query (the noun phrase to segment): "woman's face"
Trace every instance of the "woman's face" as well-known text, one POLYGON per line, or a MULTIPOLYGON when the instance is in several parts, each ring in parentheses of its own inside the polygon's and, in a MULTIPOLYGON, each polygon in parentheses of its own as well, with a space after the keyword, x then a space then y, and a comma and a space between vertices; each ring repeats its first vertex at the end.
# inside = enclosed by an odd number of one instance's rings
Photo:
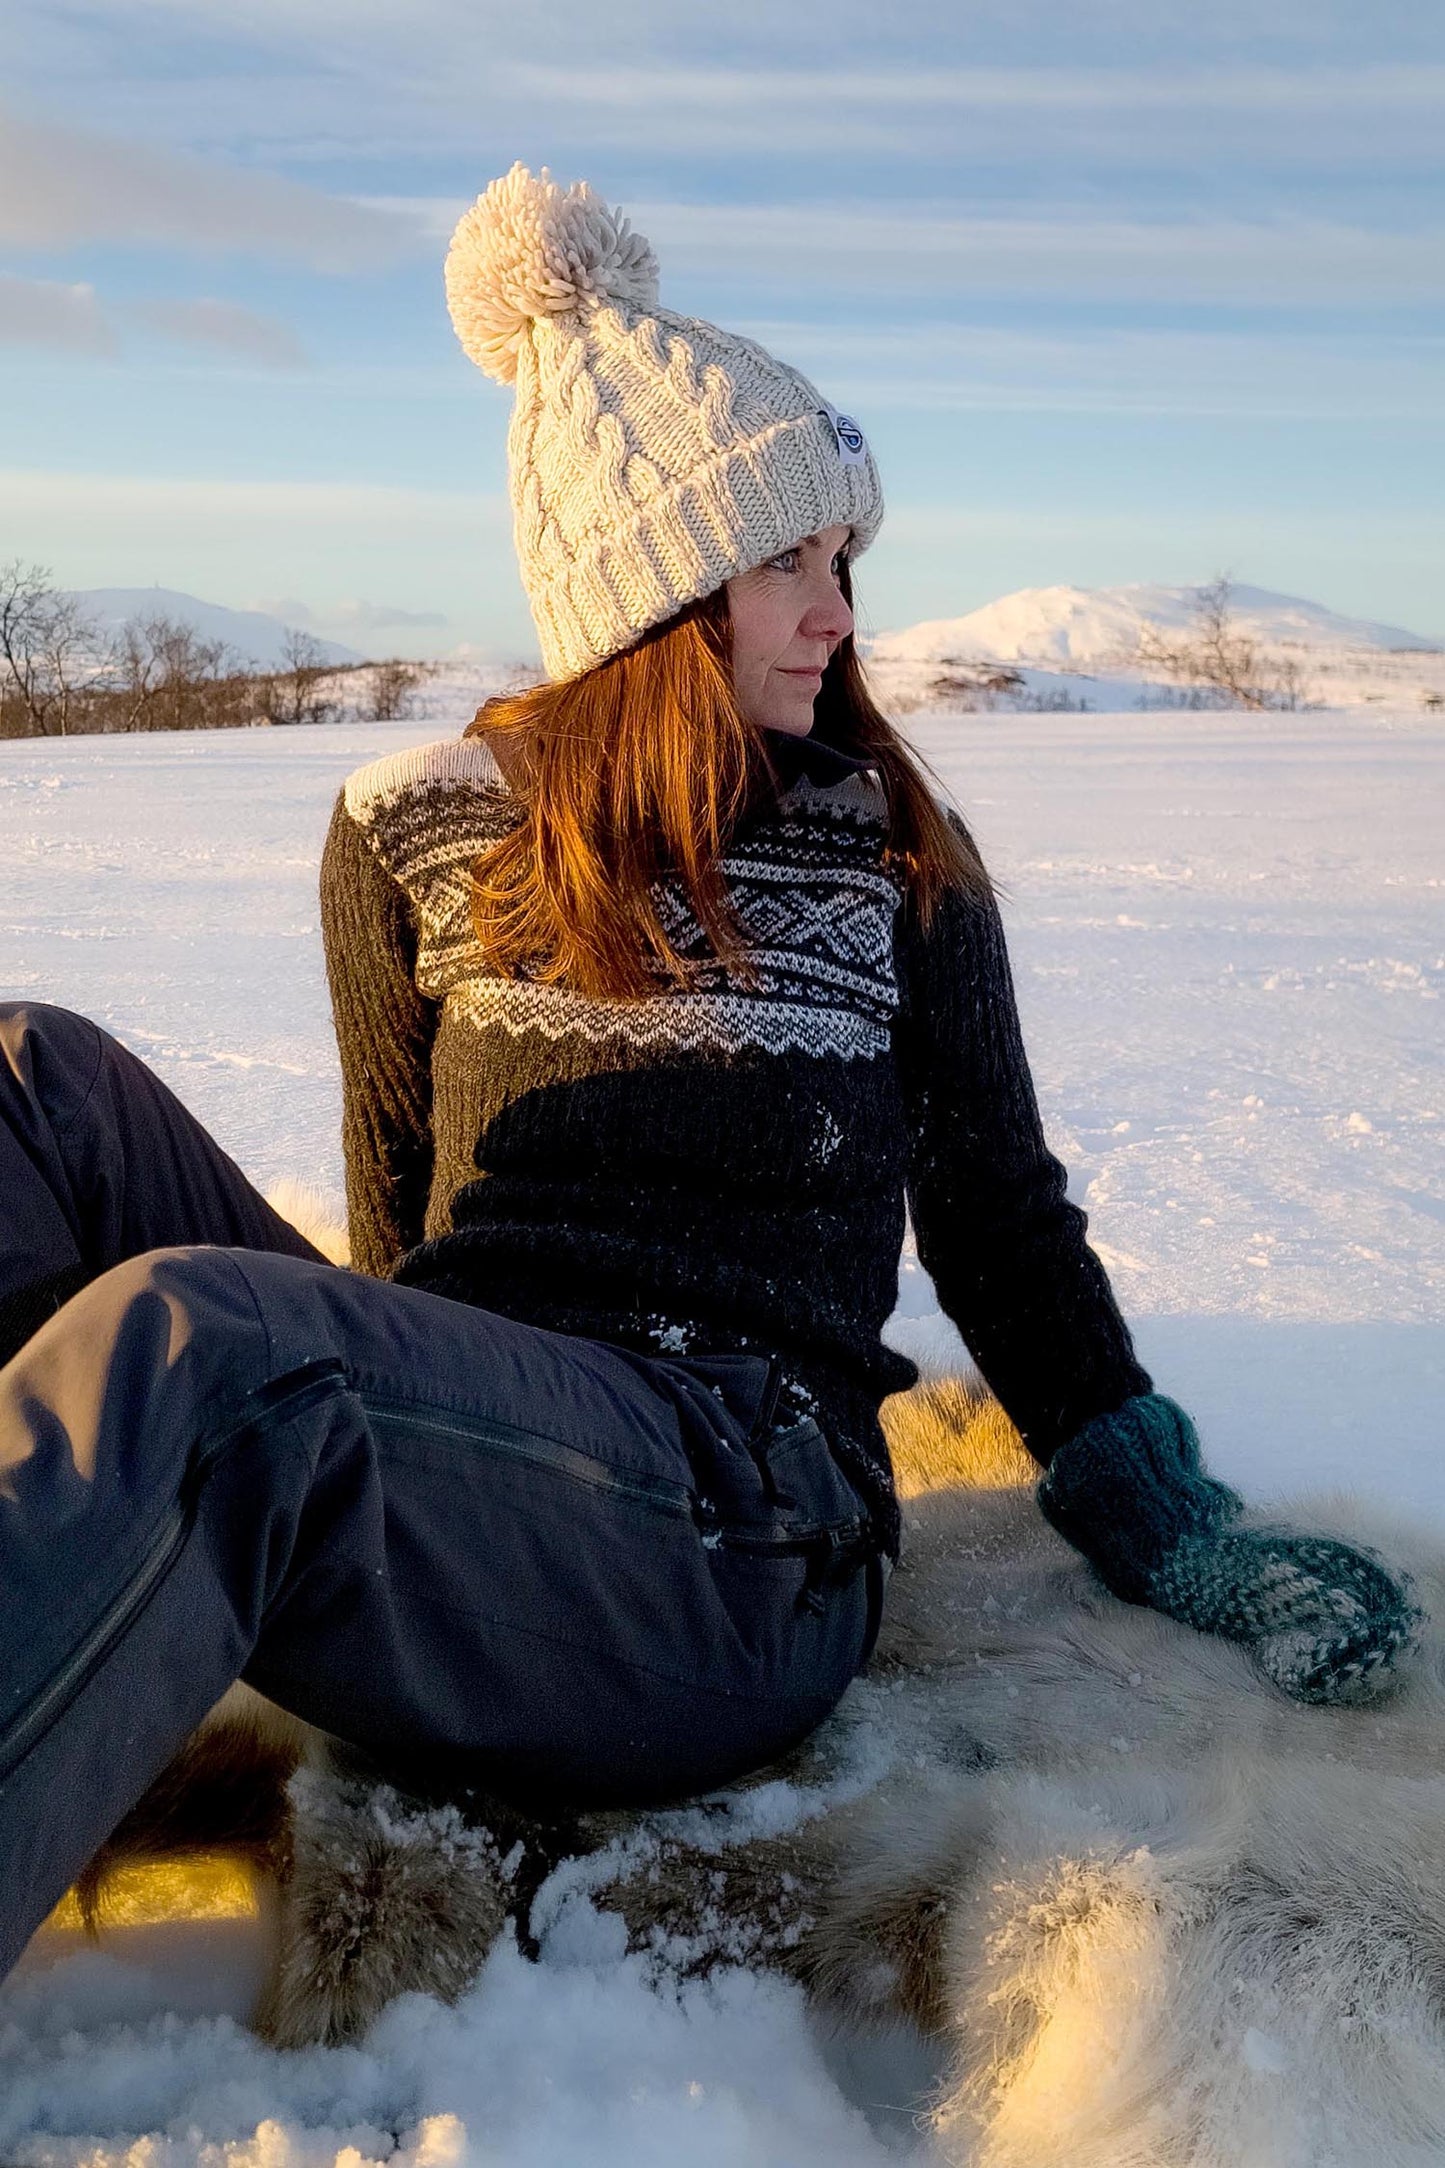
POLYGON ((853 615, 839 587, 839 560, 853 532, 848 525, 828 527, 726 583, 733 630, 732 663, 736 693, 744 715, 755 724, 805 736, 811 729, 823 668, 853 626, 853 615))

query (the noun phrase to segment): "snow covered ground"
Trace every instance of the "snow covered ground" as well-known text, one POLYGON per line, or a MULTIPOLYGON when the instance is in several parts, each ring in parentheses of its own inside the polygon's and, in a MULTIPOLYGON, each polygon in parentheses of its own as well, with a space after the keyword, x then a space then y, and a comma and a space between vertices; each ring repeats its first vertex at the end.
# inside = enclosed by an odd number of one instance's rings
MULTIPOLYGON (((1445 1523, 1440 1410, 1445 1364, 1445 717, 1406 709, 1299 714, 910 715, 908 733, 956 797, 1002 884, 1019 998, 1046 1124, 1155 1380, 1193 1410, 1214 1466, 1256 1497, 1345 1484, 1445 1523)), ((250 1989, 245 1929, 216 1932, 197 1970, 153 1950, 28 1964, 0 1996, 0 2161, 169 2168, 481 2164, 862 2164, 931 2161, 906 2112, 926 2069, 909 2045, 824 2042, 790 1989, 741 1974, 661 2003, 586 1907, 565 1912, 538 1968, 501 1949, 455 2012, 415 1999, 395 2005, 361 2048, 275 2057, 234 2023, 250 1989)), ((338 1106, 315 909, 315 867, 334 791, 352 765, 462 725, 469 706, 422 723, 0 745, 0 994, 62 1001, 101 1019, 157 1068, 263 1187, 290 1174, 339 1191, 338 1106)), ((946 1367, 966 1360, 914 1259, 905 1254, 890 1339, 946 1367)))

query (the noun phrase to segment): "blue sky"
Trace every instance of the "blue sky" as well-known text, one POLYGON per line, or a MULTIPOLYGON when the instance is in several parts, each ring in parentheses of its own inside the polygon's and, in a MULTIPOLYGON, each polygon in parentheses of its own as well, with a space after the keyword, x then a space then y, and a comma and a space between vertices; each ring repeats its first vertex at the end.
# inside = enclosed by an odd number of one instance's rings
POLYGON ((504 446, 511 398, 461 355, 445 313, 440 266, 454 217, 517 158, 565 183, 584 177, 654 243, 663 304, 759 337, 864 424, 881 466, 889 514, 857 577, 864 630, 962 613, 1018 586, 1237 578, 1445 636, 1445 11, 1422 0, 1219 0, 1205 11, 1168 0, 924 0, 905 9, 845 0, 660 7, 651 0, 248 0, 11 0, 0 122, 0 360, 11 427, 0 469, 0 555, 42 560, 70 585, 169 584, 235 605, 273 607, 373 652, 535 651, 512 551, 504 446))

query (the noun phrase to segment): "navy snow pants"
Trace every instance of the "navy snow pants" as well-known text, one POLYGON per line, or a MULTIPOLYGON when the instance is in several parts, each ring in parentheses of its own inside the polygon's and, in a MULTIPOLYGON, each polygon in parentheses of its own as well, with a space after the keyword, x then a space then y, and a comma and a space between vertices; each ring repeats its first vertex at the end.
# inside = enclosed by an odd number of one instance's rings
POLYGON ((776 1362, 750 1353, 649 1357, 333 1267, 277 1216, 155 1075, 90 1021, 54 1006, 0 1006, 0 1335, 0 1628, 0 1976, 102 1841, 235 1678, 397 1770, 409 1755, 440 1757, 482 1788, 552 1806, 638 1805, 709 1789, 772 1758, 821 1722, 867 1657, 877 1632, 883 1577, 860 1503, 812 1421, 767 1431, 776 1362))

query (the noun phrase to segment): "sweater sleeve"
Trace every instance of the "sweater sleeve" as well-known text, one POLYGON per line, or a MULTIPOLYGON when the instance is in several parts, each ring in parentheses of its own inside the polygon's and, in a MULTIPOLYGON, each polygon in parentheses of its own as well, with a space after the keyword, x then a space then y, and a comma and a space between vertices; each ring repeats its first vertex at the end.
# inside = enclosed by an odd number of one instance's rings
POLYGON ((1086 1240, 1087 1214, 1066 1196, 1067 1170, 1047 1148, 1023 1041, 1001 916, 992 893, 982 902, 949 890, 925 935, 911 903, 905 903, 900 939, 900 1009, 895 1039, 911 1139, 906 1191, 919 1257, 985 1380, 1041 1466, 1086 1422, 1151 1389, 1101 1262, 1086 1240))
POLYGON ((378 858, 347 809, 344 793, 337 800, 321 859, 320 898, 323 943, 342 1078, 345 1180, 352 1267, 385 1278, 402 1255, 422 1240, 432 1167, 430 1058, 437 1006, 418 991, 414 977, 416 935, 407 895, 378 858))

